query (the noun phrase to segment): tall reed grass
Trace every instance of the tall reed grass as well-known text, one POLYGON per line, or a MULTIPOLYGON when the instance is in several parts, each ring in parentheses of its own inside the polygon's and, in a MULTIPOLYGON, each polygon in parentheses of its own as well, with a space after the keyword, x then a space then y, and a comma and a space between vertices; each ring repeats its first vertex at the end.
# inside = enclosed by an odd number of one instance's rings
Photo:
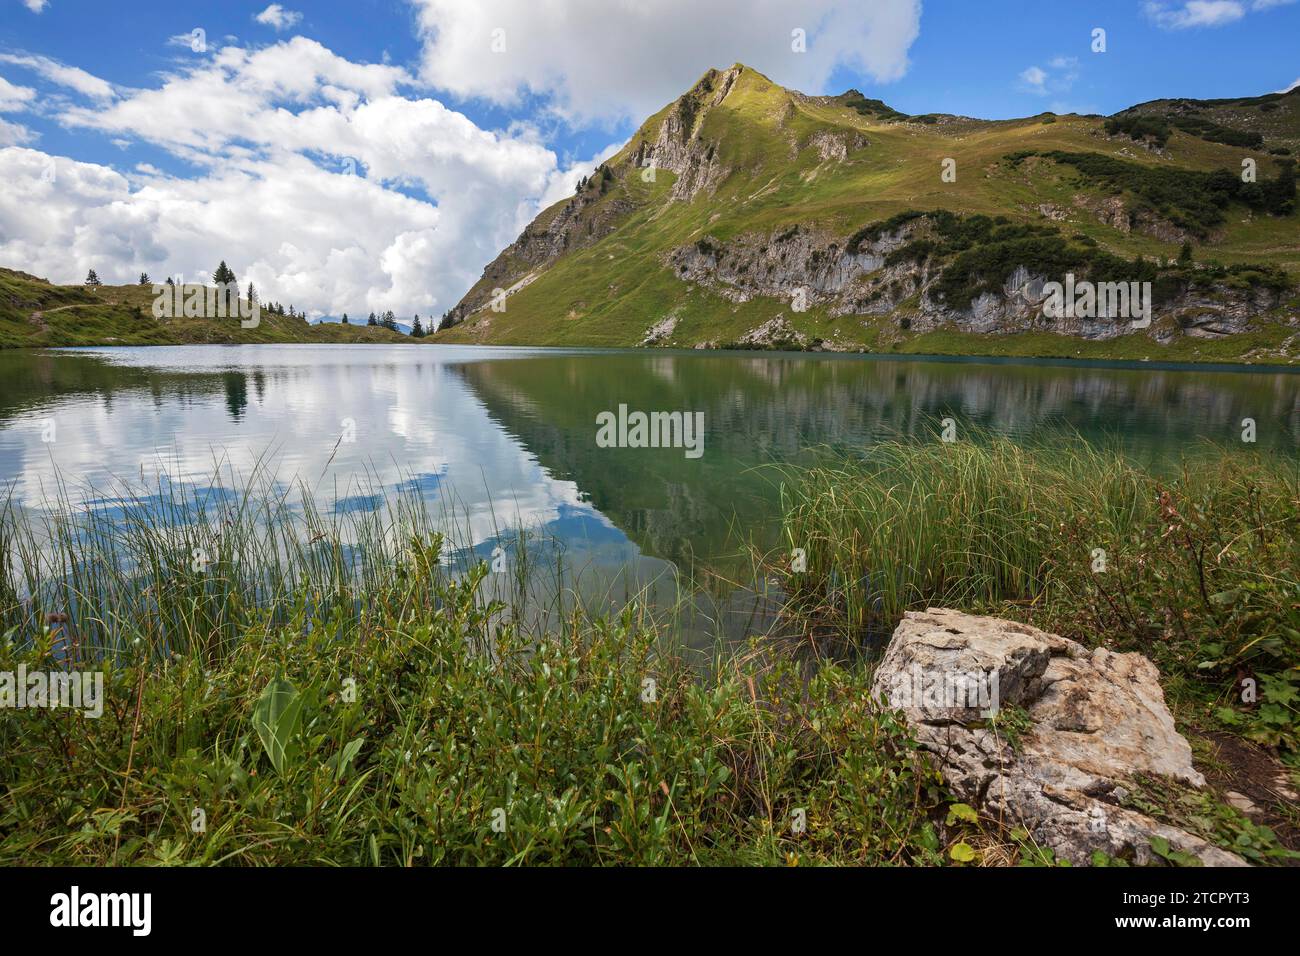
POLYGON ((788 473, 782 492, 785 537, 790 549, 802 548, 807 555, 808 573, 789 577, 794 596, 811 610, 823 602, 849 627, 865 632, 892 628, 904 611, 927 603, 962 607, 1050 599, 1053 580, 1049 561, 1058 549, 1061 528, 1087 524, 1099 546, 1123 536, 1142 512, 1149 479, 1117 453, 1086 444, 1034 447, 990 435, 983 440, 957 443, 890 441, 872 446, 869 457, 788 473))
POLYGON ((140 648, 158 654, 200 653, 211 660, 228 651, 245 630, 257 624, 282 622, 298 601, 307 600, 324 612, 357 616, 363 612, 366 597, 400 565, 398 558, 410 541, 430 537, 429 515, 407 496, 384 496, 380 507, 369 509, 322 508, 306 486, 282 487, 260 470, 235 487, 211 485, 200 488, 161 480, 147 491, 124 484, 93 497, 75 496, 64 486, 39 510, 21 509, 10 496, 0 508, 0 626, 17 639, 28 641, 51 627, 68 637, 68 650, 85 662, 140 648))
MULTIPOLYGON (((90 666, 105 674, 103 718, 61 710, 0 708, 0 863, 143 864, 938 863, 961 834, 942 813, 950 798, 898 718, 870 700, 871 663, 815 659, 763 641, 702 671, 673 651, 676 622, 633 593, 608 614, 575 602, 528 615, 548 553, 519 539, 513 576, 489 575, 472 540, 451 549, 460 565, 448 567, 443 532, 456 525, 410 501, 382 497, 368 509, 318 507, 309 490, 268 484, 240 491, 169 488, 85 503, 65 495, 46 513, 0 510, 0 672, 90 666)), ((940 604, 1019 617, 1090 643, 1140 650, 1156 658, 1181 710, 1294 754, 1300 635, 1300 494, 1290 465, 1225 448, 1167 474, 1146 473, 1114 451, 983 437, 963 445, 901 441, 874 447, 870 458, 784 474, 786 542, 807 552, 808 570, 795 574, 779 556, 792 630, 834 627, 853 640, 885 632, 906 608, 940 604), (1261 705, 1243 710, 1232 696, 1242 669, 1260 679, 1261 705)), ((1246 825, 1232 808, 1218 807, 1213 838, 1231 845, 1246 825)))
POLYGON ((810 671, 784 658, 746 653, 703 675, 674 652, 659 616, 635 595, 613 616, 574 606, 539 623, 518 608, 542 567, 489 589, 487 564, 472 558, 457 574, 443 565, 443 538, 405 506, 322 513, 307 496, 212 493, 199 499, 188 491, 103 506, 70 503, 29 520, 10 506, 0 521, 6 555, 0 672, 91 666, 105 675, 104 715, 98 720, 70 710, 0 709, 0 864, 316 864, 343 865, 630 863, 938 862, 943 843, 930 817, 943 792, 896 718, 867 699, 868 671, 830 665, 810 671))
POLYGON ((978 433, 966 442, 899 440, 873 445, 868 455, 806 470, 783 471, 783 533, 789 550, 804 549, 808 570, 794 574, 788 553, 770 556, 768 563, 786 584, 792 612, 859 644, 879 642, 907 610, 943 606, 1020 618, 1089 644, 1139 651, 1154 658, 1175 686, 1220 703, 1219 720, 1248 729, 1259 741, 1293 750, 1298 745, 1295 689, 1300 686, 1300 473, 1295 459, 1271 457, 1245 446, 1191 448, 1181 463, 1159 472, 1137 466, 1117 447, 1096 447, 1064 433, 1031 443, 978 433), (1241 670, 1261 680, 1278 707, 1244 711, 1233 707, 1241 670))

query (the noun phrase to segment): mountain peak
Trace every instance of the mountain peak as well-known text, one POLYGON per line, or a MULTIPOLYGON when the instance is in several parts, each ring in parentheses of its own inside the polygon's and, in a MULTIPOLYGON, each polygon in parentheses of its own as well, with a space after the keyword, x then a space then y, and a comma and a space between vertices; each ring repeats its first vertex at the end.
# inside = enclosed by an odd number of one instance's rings
MULTIPOLYGON (((1195 116, 1182 100, 1151 104, 1168 133, 1157 164, 1124 131, 1141 133, 1153 124, 1106 124, 1101 117, 1051 115, 996 121, 941 114, 908 115, 853 87, 837 95, 808 95, 785 88, 744 63, 706 70, 692 86, 645 121, 624 147, 579 184, 574 194, 548 208, 495 260, 442 324, 450 340, 520 344, 739 344, 831 342, 838 348, 890 348, 933 331, 974 336, 991 330, 1044 332, 1006 286, 1070 269, 1151 269, 1131 262, 1136 238, 1159 245, 1161 261, 1173 262, 1185 242, 1205 242, 1250 263, 1260 237, 1291 213, 1279 197, 1294 180, 1288 160, 1300 146, 1300 104, 1293 95, 1195 103, 1195 116), (1223 213, 1209 194, 1210 174, 1240 164, 1235 135, 1255 134, 1264 189, 1240 192, 1241 215, 1223 213), (963 171, 959 186, 939 175, 941 161, 963 171), (996 301, 994 321, 971 303, 996 301), (797 293, 808 308, 791 307, 797 293)), ((1249 309, 1228 289, 1220 307, 1196 320, 1235 333, 1249 309)), ((1282 274, 1259 262, 1249 294, 1265 301, 1287 284, 1282 274)), ((1204 332, 1176 334, 1191 356, 1204 332)))

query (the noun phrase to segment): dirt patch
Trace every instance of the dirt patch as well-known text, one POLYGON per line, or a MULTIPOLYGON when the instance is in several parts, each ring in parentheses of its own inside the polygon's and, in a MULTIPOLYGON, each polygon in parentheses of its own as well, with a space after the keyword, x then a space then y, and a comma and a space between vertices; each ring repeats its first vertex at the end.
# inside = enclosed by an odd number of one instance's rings
MULTIPOLYGON (((1222 795, 1230 792, 1243 795, 1255 806, 1248 814, 1253 822, 1269 827, 1283 846, 1300 852, 1300 804, 1297 800, 1296 784, 1287 769, 1265 749, 1233 735, 1219 732, 1206 732, 1201 737, 1211 744, 1214 754, 1211 763, 1200 767, 1210 785, 1222 795), (1283 814, 1283 804, 1293 809, 1290 815, 1283 814)), ((1287 865, 1300 866, 1300 860, 1290 860, 1287 865)))
POLYGON ((73 304, 58 307, 46 310, 32 312, 29 317, 29 323, 44 332, 48 331, 48 323, 44 320, 46 315, 64 311, 71 309, 78 308, 79 304, 73 304))

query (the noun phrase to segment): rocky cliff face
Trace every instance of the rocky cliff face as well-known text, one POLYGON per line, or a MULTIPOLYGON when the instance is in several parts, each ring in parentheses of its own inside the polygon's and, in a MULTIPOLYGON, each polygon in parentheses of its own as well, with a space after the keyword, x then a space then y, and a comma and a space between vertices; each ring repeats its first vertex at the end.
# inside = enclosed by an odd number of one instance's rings
MULTIPOLYGON (((1090 339, 1109 339, 1141 330, 1125 317, 1052 317, 1043 314, 1048 282, 1064 282, 1064 275, 1048 275, 1023 265, 1013 269, 997 291, 981 293, 960 309, 949 306, 934 292, 945 268, 930 258, 896 261, 890 256, 926 233, 926 220, 921 218, 855 247, 849 238, 802 227, 764 234, 746 234, 724 243, 705 238, 671 251, 666 261, 681 280, 704 285, 733 302, 746 302, 758 295, 787 300, 795 312, 820 304, 832 315, 880 316, 898 313, 905 329, 918 333, 948 327, 971 333, 1004 334, 1037 330, 1090 339)), ((1180 335, 1210 338, 1247 331, 1255 318, 1280 305, 1281 293, 1265 286, 1241 288, 1220 284, 1201 289, 1183 291, 1152 308, 1153 337, 1162 344, 1180 335)))
POLYGON ((671 105, 653 142, 644 139, 633 154, 633 164, 638 167, 668 170, 677 175, 669 197, 674 201, 689 201, 702 192, 709 192, 732 171, 721 163, 716 144, 701 138, 699 134, 700 123, 707 111, 721 104, 731 91, 742 70, 734 67, 725 71, 710 70, 689 92, 671 105))

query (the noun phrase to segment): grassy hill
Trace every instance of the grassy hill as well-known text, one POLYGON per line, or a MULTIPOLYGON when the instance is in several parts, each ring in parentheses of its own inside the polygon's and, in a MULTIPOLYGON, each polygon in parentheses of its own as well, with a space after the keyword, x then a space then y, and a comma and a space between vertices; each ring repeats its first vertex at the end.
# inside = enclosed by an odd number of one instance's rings
POLYGON ((0 348, 116 345, 304 343, 394 343, 411 341, 407 336, 377 326, 329 324, 310 325, 303 319, 272 314, 263 309, 258 327, 243 329, 238 318, 154 318, 152 308, 154 297, 151 285, 134 285, 89 287, 56 285, 23 272, 0 268, 0 348))
POLYGON ((832 97, 810 97, 781 87, 739 63, 727 71, 710 71, 688 93, 656 114, 576 194, 544 211, 447 316, 437 341, 535 345, 816 347, 880 351, 1210 360, 1291 361, 1300 329, 1300 217, 1280 200, 1300 138, 1300 93, 1227 101, 1164 101, 1142 105, 1113 118, 1047 114, 1003 122, 944 115, 906 116, 855 91, 832 97), (1036 309, 996 301, 1018 267, 1059 282, 1065 269, 1100 280, 1130 276, 1155 281, 1158 319, 1144 332, 1046 327, 1031 315, 1036 309), (1256 160, 1258 185, 1240 184, 1243 157, 1256 160), (800 286, 808 291, 807 310, 794 309, 790 293, 800 286), (986 303, 961 302, 963 289, 989 291, 986 303), (1223 130, 1237 130, 1259 146, 1231 145, 1223 130), (492 310, 495 289, 505 290, 504 310, 492 310), (1129 119, 1136 115, 1157 129, 1154 137, 1129 119), (1192 246, 1192 261, 1177 262, 1185 242, 1192 246), (979 308, 1009 313, 985 322, 979 308))

